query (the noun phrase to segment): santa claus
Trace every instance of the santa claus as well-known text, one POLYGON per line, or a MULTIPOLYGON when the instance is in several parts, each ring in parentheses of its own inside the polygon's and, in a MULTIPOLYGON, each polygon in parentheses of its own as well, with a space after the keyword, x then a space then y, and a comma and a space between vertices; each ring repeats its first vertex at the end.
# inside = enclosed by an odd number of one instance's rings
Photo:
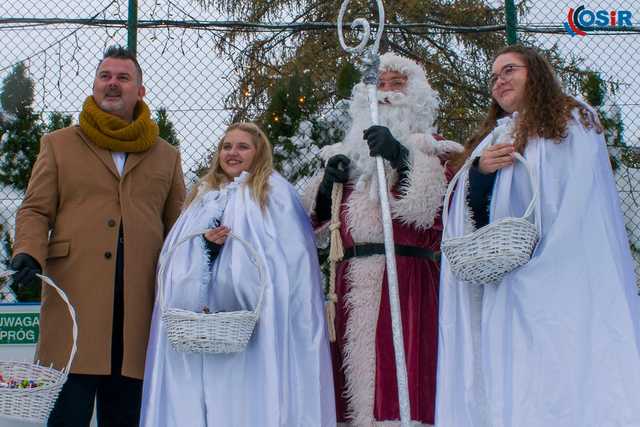
POLYGON ((335 292, 331 291, 328 300, 335 303, 335 342, 332 347, 338 421, 351 426, 399 426, 399 408, 380 207, 378 195, 375 155, 385 159, 394 235, 400 303, 413 425, 426 426, 434 423, 438 321, 439 256, 442 227, 440 213, 448 180, 452 174, 447 165, 448 156, 463 149, 460 145, 435 135, 434 123, 439 105, 438 95, 428 84, 424 70, 412 60, 387 52, 381 58, 378 90, 379 126, 372 126, 366 87, 362 82, 354 87, 350 110, 353 121, 344 141, 324 148, 321 154, 327 166, 306 187, 304 199, 321 242, 328 231, 332 204, 331 196, 334 183, 344 183, 344 189, 339 211, 339 229, 344 248, 344 259, 336 265, 335 292))

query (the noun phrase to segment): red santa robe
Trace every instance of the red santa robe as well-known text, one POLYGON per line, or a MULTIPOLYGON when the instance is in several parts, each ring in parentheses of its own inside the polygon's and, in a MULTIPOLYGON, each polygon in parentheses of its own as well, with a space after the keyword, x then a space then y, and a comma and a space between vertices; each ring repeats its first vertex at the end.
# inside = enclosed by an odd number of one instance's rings
MULTIPOLYGON (((338 422, 356 426, 397 426, 400 418, 385 258, 383 254, 352 258, 337 264, 336 285, 337 302, 335 327, 337 339, 332 348, 337 416, 338 422)), ((412 419, 418 425, 432 425, 434 420, 438 326, 439 262, 431 259, 396 255, 399 292, 412 419)), ((460 150, 460 145, 431 135, 415 134, 402 144, 410 150, 410 171, 404 188, 398 188, 396 171, 388 170, 388 179, 392 186, 391 208, 395 244, 427 249, 439 253, 442 228, 440 213, 447 183, 453 174, 446 165, 447 152, 460 150)), ((371 179, 357 184, 353 178, 344 187, 340 216, 340 231, 345 251, 356 243, 383 243, 383 235, 379 200, 371 179)), ((313 219, 314 198, 323 173, 319 173, 304 194, 313 219)), ((337 144, 325 153, 325 157, 340 153, 350 155, 341 144, 337 144)), ((329 224, 320 224, 316 220, 315 225, 319 235, 325 234, 329 224)))

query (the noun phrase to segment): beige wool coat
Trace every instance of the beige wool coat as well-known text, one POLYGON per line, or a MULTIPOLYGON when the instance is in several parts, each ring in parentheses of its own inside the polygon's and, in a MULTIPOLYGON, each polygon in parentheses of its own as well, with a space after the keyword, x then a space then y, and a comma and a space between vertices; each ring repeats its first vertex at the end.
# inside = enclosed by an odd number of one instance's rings
MULTIPOLYGON (((42 139, 39 154, 33 169, 25 198, 17 214, 14 254, 26 253, 32 256, 44 267, 44 271, 64 290, 76 311, 79 331, 77 353, 70 372, 82 374, 110 374, 115 270, 118 233, 121 222, 124 234, 124 346, 122 375, 143 379, 146 348, 155 293, 156 262, 164 239, 180 212, 185 197, 185 188, 179 152, 160 137, 146 152, 129 153, 122 176, 118 173, 110 151, 98 147, 86 137, 77 125, 46 134, 42 139)), ((71 323, 66 306, 51 287, 43 285, 40 332, 36 359, 60 369, 66 365, 71 345, 71 323)))

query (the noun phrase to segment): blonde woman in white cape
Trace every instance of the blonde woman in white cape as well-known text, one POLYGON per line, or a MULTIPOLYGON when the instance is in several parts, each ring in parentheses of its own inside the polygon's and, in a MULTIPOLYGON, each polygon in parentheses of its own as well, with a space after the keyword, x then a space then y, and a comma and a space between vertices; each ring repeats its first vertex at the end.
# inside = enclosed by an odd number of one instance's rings
POLYGON ((532 169, 534 185, 539 191, 535 213, 540 239, 529 262, 505 275, 498 284, 473 285, 459 281, 452 273, 448 260, 443 256, 440 292, 440 331, 437 385, 436 422, 437 427, 623 427, 640 426, 638 391, 640 387, 640 301, 636 293, 633 263, 601 126, 593 108, 563 93, 549 63, 536 50, 513 45, 497 53, 489 83, 494 101, 482 126, 471 140, 463 160, 477 158, 469 172, 469 187, 456 187, 443 239, 468 233, 473 228, 504 217, 522 216, 533 195, 524 164, 513 160, 514 151, 520 152, 532 169))
POLYGON ((244 246, 235 239, 228 237, 229 231, 253 245, 260 260, 266 268, 266 290, 256 327, 246 349, 240 353, 222 354, 183 353, 175 351, 168 342, 158 301, 155 306, 145 372, 141 426, 148 427, 234 427, 335 426, 335 412, 328 341, 323 315, 323 297, 318 262, 310 223, 293 187, 272 170, 271 146, 263 132, 252 123, 239 123, 230 126, 219 144, 210 169, 187 198, 186 207, 167 238, 159 259, 182 237, 201 229, 211 229, 206 234, 181 245, 169 259, 161 281, 167 306, 194 311, 220 311, 253 310, 260 288, 257 271, 244 246))

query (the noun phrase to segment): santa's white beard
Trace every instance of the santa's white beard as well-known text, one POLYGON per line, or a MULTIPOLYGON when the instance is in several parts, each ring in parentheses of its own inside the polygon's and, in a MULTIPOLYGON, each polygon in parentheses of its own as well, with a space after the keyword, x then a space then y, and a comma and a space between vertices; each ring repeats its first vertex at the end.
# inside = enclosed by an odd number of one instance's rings
POLYGON ((406 141, 408 137, 412 132, 412 125, 417 118, 412 107, 407 103, 408 99, 405 95, 397 93, 392 93, 393 97, 386 97, 382 99, 389 101, 378 104, 378 113, 379 125, 387 127, 395 138, 400 141, 406 141))
MULTIPOLYGON (((351 110, 353 122, 344 142, 345 153, 351 160, 350 169, 350 176, 358 181, 359 185, 375 176, 376 170, 376 163, 374 158, 370 156, 368 146, 363 137, 363 132, 372 125, 369 103, 367 99, 358 96, 353 99, 351 110)), ((402 143, 407 141, 417 117, 408 95, 397 92, 378 92, 378 124, 387 127, 395 138, 402 143)))

